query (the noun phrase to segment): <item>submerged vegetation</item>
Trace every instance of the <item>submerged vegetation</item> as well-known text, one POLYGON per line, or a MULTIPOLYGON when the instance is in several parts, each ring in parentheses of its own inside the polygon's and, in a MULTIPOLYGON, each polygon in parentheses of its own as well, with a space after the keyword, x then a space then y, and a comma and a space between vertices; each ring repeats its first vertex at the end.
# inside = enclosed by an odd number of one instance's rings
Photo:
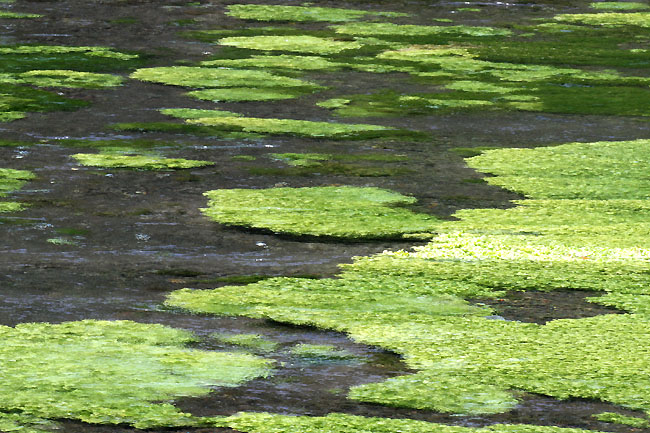
POLYGON ((0 361, 3 365, 0 398, 0 428, 7 431, 27 431, 31 433, 56 429, 56 425, 48 420, 75 419, 94 424, 125 424, 140 428, 205 425, 206 421, 178 410, 170 402, 174 397, 206 395, 212 386, 232 387, 251 379, 269 374, 270 362, 247 354, 191 350, 183 347, 196 339, 190 333, 158 325, 147 325, 124 321, 111 322, 86 320, 55 325, 43 323, 20 324, 14 328, 0 327, 3 343, 0 353, 0 361))
POLYGON ((106 168, 124 168, 146 170, 171 170, 195 168, 214 165, 212 161, 191 160, 180 158, 165 158, 156 156, 142 155, 120 155, 109 153, 101 153, 99 154, 75 154, 71 156, 81 164, 87 166, 92 166, 106 168))
MULTIPOLYGON (((33 173, 25 170, 19 170, 4 168, 0 168, 0 198, 6 197, 8 195, 12 192, 18 190, 28 181, 35 177, 33 173)), ((22 209, 23 205, 19 203, 11 201, 4 201, 0 201, 0 213, 17 211, 22 209)))
POLYGON ((405 235, 416 237, 418 233, 426 232, 440 223, 437 219, 429 215, 417 214, 399 206, 415 203, 415 199, 390 191, 374 188, 336 187, 314 187, 312 188, 276 188, 260 190, 235 189, 210 191, 205 194, 210 200, 203 212, 212 219, 223 224, 265 229, 278 233, 350 239, 366 239, 399 238, 405 235))

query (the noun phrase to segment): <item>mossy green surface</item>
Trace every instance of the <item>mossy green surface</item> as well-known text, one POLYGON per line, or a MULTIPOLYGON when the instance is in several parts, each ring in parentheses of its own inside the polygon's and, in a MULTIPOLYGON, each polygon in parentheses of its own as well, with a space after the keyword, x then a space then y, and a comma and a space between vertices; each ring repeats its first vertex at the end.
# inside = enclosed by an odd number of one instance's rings
POLYGON ((590 3, 590 7, 595 9, 618 10, 639 10, 650 9, 650 5, 645 3, 635 2, 625 2, 619 1, 613 2, 606 1, 602 2, 594 2, 590 3))
POLYGON ((255 190, 233 189, 216 190, 205 193, 210 200, 207 207, 202 211, 211 219, 224 224, 270 230, 277 233, 356 239, 400 238, 404 235, 430 231, 439 224, 439 220, 431 216, 414 213, 401 207, 415 202, 414 198, 401 195, 391 191, 374 188, 334 187, 316 187, 312 188, 278 188, 255 190))
POLYGON ((101 88, 117 86, 122 84, 123 80, 121 77, 113 75, 88 72, 83 72, 67 70, 33 70, 18 74, 12 77, 0 77, 0 82, 5 81, 14 84, 27 84, 40 87, 59 87, 82 88, 101 88))
POLYGON ((496 36, 507 36, 512 34, 511 30, 488 27, 466 26, 458 25, 444 26, 403 25, 388 23, 372 23, 360 22, 358 23, 350 23, 332 26, 336 33, 354 36, 383 36, 403 38, 416 37, 428 37, 444 35, 453 36, 487 37, 496 36))
POLYGON ((646 419, 642 418, 623 415, 618 413, 610 412, 604 412, 593 416, 600 421, 613 423, 626 425, 637 428, 646 428, 650 427, 650 422, 646 419))
POLYGON ((109 129, 120 132, 158 132, 176 134, 187 134, 201 136, 217 137, 227 139, 239 139, 256 138, 260 135, 243 132, 231 132, 222 128, 198 125, 182 123, 162 122, 129 122, 125 123, 118 123, 109 125, 109 129))
POLYGON ((349 9, 307 6, 262 5, 250 4, 237 4, 228 6, 226 14, 237 18, 250 20, 263 21, 321 21, 330 22, 353 21, 367 16, 382 17, 399 17, 408 16, 408 14, 392 12, 379 12, 349 9))
POLYGON ((233 87, 259 87, 264 88, 287 87, 299 87, 320 88, 316 84, 289 77, 277 75, 266 71, 235 69, 202 67, 182 66, 147 68, 137 70, 131 74, 131 78, 162 84, 187 87, 204 88, 233 87))
POLYGON ((85 101, 66 98, 55 93, 23 86, 11 84, 3 84, 0 96, 0 122, 5 122, 20 119, 26 116, 28 112, 34 112, 65 111, 75 110, 90 105, 85 101))
POLYGON ((154 156, 142 155, 122 155, 107 153, 102 153, 98 154, 75 154, 71 156, 83 165, 106 168, 123 168, 145 170, 172 170, 196 168, 214 165, 212 161, 191 160, 180 158, 166 158, 154 156))
POLYGON ((268 51, 283 51, 296 53, 300 53, 324 55, 334 54, 349 50, 355 50, 361 48, 363 44, 352 41, 342 41, 331 38, 325 38, 303 35, 298 36, 271 36, 229 37, 220 39, 219 43, 223 45, 255 50, 268 51))
POLYGON ((213 89, 207 89, 188 92, 187 95, 197 99, 218 102, 236 102, 259 101, 270 101, 292 99, 306 93, 303 91, 287 89, 240 87, 235 88, 213 89))
POLYGON ((33 70, 69 70, 91 72, 104 72, 128 69, 142 63, 142 58, 135 54, 119 52, 107 47, 95 46, 87 46, 27 45, 18 46, 0 47, 0 72, 7 73, 14 73, 27 72, 33 70))
POLYGON ((644 177, 648 139, 625 142, 574 143, 550 148, 489 150, 469 160, 471 167, 496 175, 487 179, 490 183, 516 190, 530 197, 509 209, 463 210, 455 214, 459 221, 442 222, 431 228, 439 234, 428 244, 410 251, 388 252, 371 257, 358 258, 335 279, 314 280, 270 279, 233 290, 227 287, 208 291, 181 290, 170 294, 168 304, 200 312, 265 318, 302 325, 307 324, 348 333, 354 340, 399 352, 418 373, 352 388, 348 397, 367 402, 463 414, 504 412, 518 404, 513 390, 522 390, 562 399, 583 398, 597 399, 650 413, 650 383, 646 379, 650 364, 646 355, 650 337, 646 331, 650 323, 650 295, 648 288, 650 265, 647 177, 644 177), (594 290, 594 296, 588 300, 625 309, 636 314, 605 315, 584 319, 555 320, 543 325, 510 321, 486 320, 491 309, 469 305, 464 299, 498 297, 510 290, 552 290, 556 289, 594 290))
POLYGON ((342 64, 328 60, 324 57, 314 56, 280 55, 254 55, 249 58, 235 59, 221 59, 201 62, 201 65, 215 67, 250 68, 260 68, 296 70, 305 71, 328 70, 335 70, 341 67, 342 64))
POLYGON ((18 12, 13 12, 4 10, 0 10, 0 19, 20 19, 39 18, 43 16, 39 14, 20 13, 18 12))
POLYGON ((299 344, 292 347, 289 351, 293 356, 307 360, 311 362, 340 361, 353 360, 357 357, 349 351, 338 349, 334 346, 330 345, 306 344, 299 344))
POLYGON ((495 424, 487 427, 477 428, 453 426, 408 419, 371 418, 335 413, 323 417, 293 416, 264 413, 241 413, 233 416, 214 420, 217 426, 231 428, 241 432, 250 433, 391 433, 399 432, 406 433, 592 433, 594 431, 571 428, 514 424, 495 424))
MULTIPOLYGON (((27 182, 35 177, 35 175, 29 171, 4 168, 0 168, 0 198, 5 197, 14 191, 18 190, 27 182)), ((0 213, 11 212, 15 212, 23 209, 23 205, 17 202, 5 201, 0 201, 0 213)))
POLYGON ((595 26, 613 27, 632 26, 643 28, 650 28, 650 12, 601 12, 603 13, 583 14, 566 14, 556 15, 554 19, 561 22, 577 23, 595 26))
POLYGON ((388 136, 400 132, 392 128, 369 124, 350 124, 288 119, 240 117, 205 117, 207 118, 188 119, 187 123, 194 125, 203 125, 226 131, 237 131, 249 133, 254 133, 288 135, 317 138, 370 138, 388 136))
POLYGON ((1 377, 0 386, 0 424, 4 430, 7 424, 11 432, 12 422, 32 431, 48 430, 48 420, 73 419, 95 424, 124 424, 142 428, 203 425, 205 421, 180 411, 171 404, 173 398, 185 396, 199 396, 207 394, 212 386, 233 387, 245 381, 269 374, 269 362, 249 355, 185 349, 184 345, 195 340, 191 333, 158 325, 148 325, 124 321, 110 322, 86 320, 55 325, 44 323, 19 324, 14 328, 0 327, 3 344, 0 350, 1 377))

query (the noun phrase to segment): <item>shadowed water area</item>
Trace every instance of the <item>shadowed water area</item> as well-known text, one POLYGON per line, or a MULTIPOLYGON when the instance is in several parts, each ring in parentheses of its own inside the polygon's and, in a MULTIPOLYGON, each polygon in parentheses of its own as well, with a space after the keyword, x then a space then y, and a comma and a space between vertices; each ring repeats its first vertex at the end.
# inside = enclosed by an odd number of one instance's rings
MULTIPOLYGON (((168 293, 182 288, 205 289, 241 284, 278 276, 318 279, 336 277, 340 264, 351 263, 353 258, 425 244, 424 239, 362 239, 274 234, 273 230, 226 226, 210 220, 199 210, 207 206, 206 191, 237 188, 251 189, 347 185, 386 188, 418 199, 406 208, 451 222, 459 209, 507 209, 524 196, 486 183, 487 176, 468 167, 463 158, 481 153, 468 148, 526 148, 572 142, 648 139, 650 124, 645 116, 503 110, 455 110, 415 113, 398 111, 390 116, 340 116, 314 103, 334 98, 394 91, 404 95, 428 93, 439 84, 414 79, 404 72, 373 73, 349 69, 305 72, 300 78, 328 88, 287 101, 211 102, 186 96, 191 89, 127 78, 136 68, 197 65, 201 61, 244 57, 242 53, 188 33, 218 29, 235 32, 269 25, 313 32, 325 30, 327 23, 272 23, 238 19, 224 13, 231 2, 217 0, 196 2, 129 0, 78 1, 17 0, 6 7, 11 11, 43 15, 34 19, 0 19, 0 45, 101 46, 140 56, 136 63, 95 69, 124 78, 123 85, 98 89, 42 87, 60 96, 89 103, 70 111, 30 110, 24 118, 0 124, 0 168, 30 171, 36 176, 8 196, 25 207, 23 211, 0 213, 0 325, 13 326, 33 322, 59 323, 82 320, 126 320, 189 330, 199 337, 190 347, 207 351, 245 351, 243 347, 216 339, 213 335, 257 334, 276 344, 272 350, 253 353, 274 361, 272 374, 198 397, 181 396, 172 401, 179 409, 197 416, 231 415, 243 411, 320 416, 332 413, 419 420, 471 427, 519 423, 622 432, 650 431, 645 429, 598 421, 592 415, 608 411, 642 418, 643 412, 595 400, 571 398, 565 401, 517 390, 520 403, 510 412, 493 415, 460 415, 358 402, 345 397, 349 388, 415 372, 394 352, 354 342, 341 333, 259 319, 202 315, 162 306, 168 293), (171 121, 159 109, 180 108, 233 111, 249 117, 364 123, 419 132, 424 135, 347 139, 283 135, 204 133, 116 128, 116 124, 171 121), (208 161, 213 165, 174 171, 133 170, 80 165, 71 155, 96 152, 109 147, 119 152, 208 161), (274 154, 312 154, 338 155, 386 154, 395 158, 391 162, 331 157, 326 163, 293 165, 274 154), (333 346, 351 355, 340 359, 302 358, 290 350, 301 344, 333 346)), ((456 25, 512 28, 539 23, 558 14, 590 11, 586 1, 474 2, 415 2, 314 2, 315 6, 401 12, 412 15, 394 19, 395 23, 426 25, 451 18, 456 25)), ((593 292, 574 290, 511 292, 495 299, 471 299, 471 303, 490 306, 494 311, 490 319, 543 324, 556 319, 575 319, 622 312, 585 301, 593 292)), ((99 425, 61 419, 61 432, 143 432, 126 424, 99 425)), ((145 430, 153 432, 199 432, 236 431, 223 428, 171 427, 145 430)), ((648 64, 626 65, 617 69, 626 75, 648 78, 648 64)), ((42 69, 67 69, 65 64, 42 69)))

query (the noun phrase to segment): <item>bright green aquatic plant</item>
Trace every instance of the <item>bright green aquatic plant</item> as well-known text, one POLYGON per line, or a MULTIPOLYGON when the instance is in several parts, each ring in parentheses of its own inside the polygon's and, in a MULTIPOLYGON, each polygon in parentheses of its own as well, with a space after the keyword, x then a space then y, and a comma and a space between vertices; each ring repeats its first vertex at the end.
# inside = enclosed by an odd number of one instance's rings
POLYGON ((75 154, 71 156, 78 161, 82 165, 106 168, 124 168, 144 170, 173 170, 195 168, 214 165, 214 162, 208 161, 181 159, 183 158, 166 158, 154 156, 140 155, 122 155, 107 153, 102 153, 98 154, 75 154))
POLYGON ((337 22, 351 21, 366 17, 403 17, 409 15, 404 13, 367 11, 363 10, 333 8, 323 7, 301 6, 268 5, 243 4, 229 5, 226 14, 237 18, 250 20, 263 21, 314 21, 337 22))
POLYGON ((90 104, 85 101, 66 98, 55 93, 23 86, 10 84, 3 84, 0 96, 0 121, 6 122, 24 118, 28 112, 37 112, 62 111, 75 110, 90 104))
POLYGON ((323 55, 335 54, 348 50, 354 50, 362 48, 362 44, 352 41, 342 41, 331 38, 325 38, 301 35, 302 36, 261 36, 239 37, 229 37, 218 40, 220 44, 223 45, 255 50, 268 51, 282 51, 323 55))
MULTIPOLYGON (((5 197, 14 191, 18 190, 27 182, 35 178, 34 174, 25 170, 19 170, 4 168, 0 168, 0 197, 5 197)), ((5 201, 0 201, 0 213, 11 212, 15 212, 23 209, 23 205, 17 202, 5 201)))
POLYGON ((618 413, 610 412, 604 412, 593 416, 600 421, 613 423, 627 425, 637 428, 646 428, 650 427, 650 422, 646 419, 637 417, 633 417, 624 415, 618 413))
POLYGON ((618 1, 614 2, 606 1, 601 2, 594 2, 590 3, 590 7, 596 9, 619 10, 637 10, 650 9, 650 5, 645 3, 635 2, 626 2, 618 1))
POLYGON ((200 396, 209 393, 211 386, 231 387, 269 373, 270 362, 246 354, 192 350, 183 347, 196 339, 190 333, 163 326, 121 321, 112 322, 88 320, 58 324, 37 323, 21 324, 14 328, 0 327, 3 344, 0 350, 0 362, 2 369, 0 387, 0 426, 11 431, 11 422, 37 431, 44 430, 49 431, 48 420, 72 419, 95 424, 125 424, 140 428, 145 428, 203 425, 205 421, 180 411, 171 404, 173 398, 187 396, 200 396))
POLYGON ((239 117, 205 117, 207 118, 188 119, 187 123, 194 125, 203 125, 226 131, 238 131, 250 133, 293 135, 316 138, 370 138, 388 136, 399 131, 392 128, 369 124, 350 124, 288 119, 239 117))
POLYGON ((561 22, 577 23, 595 26, 613 27, 628 26, 634 26, 642 28, 650 28, 650 12, 627 12, 623 13, 611 12, 602 12, 604 13, 582 14, 566 14, 556 15, 554 19, 561 22))
POLYGON ((223 224, 270 230, 277 233, 356 239, 400 238, 405 235, 422 233, 433 230, 440 222, 430 215, 416 214, 402 207, 416 202, 414 198, 401 195, 395 192, 374 188, 336 187, 314 187, 312 188, 277 188, 257 190, 233 189, 216 190, 205 193, 210 200, 203 212, 212 219, 223 224))
POLYGON ((122 132, 159 132, 175 134, 189 134, 193 135, 215 137, 227 139, 235 139, 258 138, 259 135, 250 133, 240 132, 233 132, 227 131, 222 128, 182 123, 162 122, 129 122, 127 123, 118 123, 108 126, 112 130, 122 132))
POLYGON ((35 18, 39 18, 43 16, 39 14, 21 13, 8 11, 4 10, 0 10, 0 19, 18 19, 35 18))
POLYGON ((124 80, 120 77, 115 75, 73 71, 69 70, 33 70, 16 75, 19 82, 41 87, 60 87, 83 88, 98 88, 111 87, 120 85, 124 80))
POLYGON ((163 114, 177 118, 182 119, 218 118, 225 117, 227 118, 243 116, 241 114, 229 111, 223 110, 194 109, 188 108, 171 108, 169 109, 164 109, 158 110, 163 114))
POLYGON ((231 428, 246 433, 386 433, 400 432, 405 433, 597 433, 593 431, 571 428, 515 424, 495 424, 487 427, 477 428, 453 426, 408 419, 378 418, 363 417, 345 414, 335 413, 323 417, 293 416, 264 413, 240 413, 233 416, 215 419, 216 426, 231 428))
POLYGON ((222 342, 234 345, 257 352, 268 353, 275 351, 278 348, 279 344, 269 340, 258 334, 212 334, 212 337, 221 342, 222 342))
POLYGON ((215 89, 207 89, 188 92, 187 95, 201 100, 207 100, 215 102, 235 102, 258 101, 268 101, 292 99, 307 93, 299 90, 267 88, 238 87, 233 88, 215 89))
POLYGON ((342 64, 328 60, 322 57, 314 56, 277 55, 256 55, 249 58, 237 59, 221 59, 201 62, 202 66, 241 68, 260 68, 277 69, 300 70, 308 71, 325 70, 329 71, 339 69, 342 64))
POLYGON ((354 36, 371 36, 407 38, 414 37, 459 36, 481 37, 500 36, 507 36, 512 34, 511 30, 488 27, 462 26, 463 25, 441 26, 403 25, 388 23, 371 23, 361 22, 359 23, 350 23, 332 26, 336 33, 354 36))
POLYGON ((187 87, 204 88, 233 87, 254 87, 267 88, 284 87, 309 88, 316 89, 321 87, 316 84, 294 78, 274 74, 265 71, 219 68, 181 66, 146 68, 137 70, 131 74, 131 78, 163 84, 187 87))

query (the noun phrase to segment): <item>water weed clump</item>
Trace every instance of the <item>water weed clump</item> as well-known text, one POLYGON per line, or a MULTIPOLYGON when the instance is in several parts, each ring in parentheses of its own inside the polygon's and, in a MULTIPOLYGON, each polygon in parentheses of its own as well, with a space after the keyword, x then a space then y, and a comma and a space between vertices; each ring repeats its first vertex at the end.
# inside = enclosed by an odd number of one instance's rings
POLYGON ((356 240, 366 239, 399 238, 409 234, 417 234, 433 230, 440 222, 432 216, 414 213, 402 207, 414 203, 415 199, 391 191, 374 188, 334 187, 314 187, 312 188, 278 188, 255 190, 237 189, 208 191, 205 195, 211 200, 203 211, 211 219, 224 224, 270 230, 277 233, 323 237, 332 237, 356 240))
POLYGON ((219 44, 233 47, 264 51, 284 51, 294 53, 299 53, 323 55, 329 55, 338 53, 348 50, 356 50, 364 47, 361 43, 353 41, 342 41, 331 38, 327 38, 304 35, 298 36, 272 36, 228 37, 219 40, 219 44))
POLYGON ((637 417, 633 417, 624 415, 618 413, 610 412, 604 412, 593 416, 600 421, 613 423, 626 425, 631 426, 637 428, 646 428, 650 427, 650 422, 646 419, 637 417))
POLYGON ((320 70, 331 71, 339 69, 343 64, 335 62, 319 56, 308 56, 288 55, 254 55, 248 58, 236 59, 221 59, 201 62, 202 66, 241 68, 259 68, 285 70, 312 71, 316 71, 320 70))
POLYGON ((213 352, 186 349, 185 345, 196 339, 189 333, 160 325, 149 325, 123 321, 110 322, 87 320, 57 324, 37 323, 21 324, 14 327, 0 327, 3 343, 0 353, 0 361, 3 365, 0 398, 0 425, 4 427, 13 423, 34 427, 34 431, 49 430, 49 420, 72 419, 94 424, 126 424, 137 428, 184 427, 204 425, 205 421, 178 410, 170 402, 177 397, 206 395, 212 386, 231 387, 252 379, 269 374, 270 362, 253 356, 239 353, 213 352))
POLYGON ((41 87, 58 87, 81 88, 103 88, 121 85, 123 81, 121 77, 113 75, 88 72, 83 72, 67 70, 33 70, 14 75, 8 75, 0 76, 0 82, 12 84, 26 84, 41 87))
POLYGON ((71 155, 82 165, 106 168, 120 168, 144 170, 172 170, 196 168, 214 165, 213 161, 190 160, 181 158, 165 158, 156 156, 144 155, 122 155, 110 153, 90 154, 80 154, 71 155))
POLYGON ((367 11, 361 10, 306 6, 261 5, 251 4, 235 4, 227 7, 227 15, 242 19, 261 21, 318 21, 331 22, 352 21, 366 17, 403 17, 409 15, 404 13, 367 11))
POLYGON ((216 426, 225 427, 248 433, 364 433, 368 432, 379 433, 392 433, 396 432, 411 433, 596 433, 589 430, 543 426, 536 426, 517 424, 497 424, 481 428, 452 426, 409 419, 374 418, 335 413, 323 417, 293 416, 264 413, 241 413, 233 416, 214 419, 216 426))
POLYGON ((299 344, 292 347, 289 351, 294 357, 313 363, 327 362, 346 361, 357 360, 356 356, 349 351, 338 349, 334 346, 330 345, 304 344, 299 344))
POLYGON ((279 344, 270 340, 269 340, 262 336, 257 334, 218 334, 216 333, 211 336, 221 342, 234 345, 254 352, 269 353, 274 351, 278 348, 279 344))
POLYGON ((635 2, 610 2, 607 1, 603 2, 596 2, 590 3, 590 7, 596 9, 619 10, 641 10, 650 9, 650 5, 645 3, 635 2))
MULTIPOLYGON (((10 194, 10 193, 20 189, 26 182, 35 178, 35 175, 29 171, 4 168, 0 168, 0 197, 5 197, 10 194)), ((23 209, 23 205, 19 203, 10 201, 0 201, 0 213, 18 211, 23 209)))

